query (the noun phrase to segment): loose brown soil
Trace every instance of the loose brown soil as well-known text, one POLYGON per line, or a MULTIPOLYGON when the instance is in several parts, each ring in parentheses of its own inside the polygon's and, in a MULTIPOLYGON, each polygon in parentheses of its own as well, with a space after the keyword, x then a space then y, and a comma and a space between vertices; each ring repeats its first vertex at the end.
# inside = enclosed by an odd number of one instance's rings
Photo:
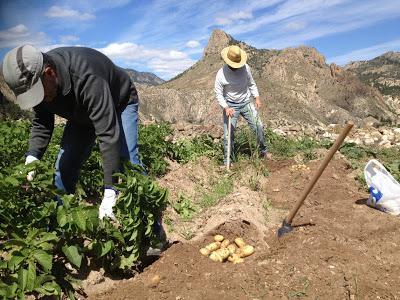
MULTIPOLYGON (((267 299, 305 298, 312 299, 400 299, 400 253, 398 248, 400 237, 397 231, 400 221, 397 217, 382 213, 365 205, 367 195, 354 179, 351 170, 343 159, 335 159, 330 163, 293 221, 294 231, 278 239, 276 233, 288 211, 293 205, 319 165, 321 160, 302 166, 293 161, 273 161, 269 163, 269 177, 260 176, 260 190, 254 191, 248 187, 244 171, 230 175, 236 177, 234 191, 211 208, 203 209, 189 222, 181 222, 174 211, 166 211, 167 216, 174 222, 173 232, 168 235, 179 241, 163 253, 162 257, 139 274, 128 280, 108 282, 107 288, 102 288, 101 283, 86 289, 90 299, 267 299), (199 249, 211 241, 216 232, 231 240, 238 236, 243 237, 246 242, 255 246, 256 252, 241 264, 217 263, 200 254, 199 249), (192 233, 193 238, 188 241, 182 237, 183 228, 192 233)), ((161 185, 170 187, 172 200, 181 189, 196 199, 195 187, 201 182, 207 189, 207 181, 210 176, 221 174, 221 170, 206 160, 182 166, 175 165, 167 176, 160 180, 161 185)))

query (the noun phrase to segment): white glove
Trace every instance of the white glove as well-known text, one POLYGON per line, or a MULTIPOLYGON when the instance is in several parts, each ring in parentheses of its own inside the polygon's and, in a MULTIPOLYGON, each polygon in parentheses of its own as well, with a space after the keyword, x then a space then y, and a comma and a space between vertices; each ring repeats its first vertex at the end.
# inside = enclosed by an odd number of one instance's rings
POLYGON ((117 198, 117 194, 115 190, 106 188, 104 191, 104 195, 101 204, 99 208, 99 219, 103 219, 103 217, 108 217, 113 220, 115 220, 115 216, 113 212, 113 207, 115 206, 117 198))
MULTIPOLYGON (((31 155, 28 155, 26 158, 25 165, 26 165, 38 160, 37 158, 31 155)), ((26 177, 28 181, 32 181, 35 175, 35 171, 30 171, 29 173, 28 171, 27 177, 26 177)))

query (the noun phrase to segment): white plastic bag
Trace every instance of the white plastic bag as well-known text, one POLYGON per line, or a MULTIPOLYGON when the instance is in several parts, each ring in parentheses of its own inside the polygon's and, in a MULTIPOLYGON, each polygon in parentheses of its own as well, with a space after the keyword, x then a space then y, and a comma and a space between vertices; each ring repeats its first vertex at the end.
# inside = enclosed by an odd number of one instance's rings
POLYGON ((400 185, 386 169, 383 165, 376 160, 370 160, 366 165, 364 170, 364 174, 368 187, 369 187, 370 195, 367 201, 367 205, 378 209, 384 212, 394 215, 400 215, 400 185))

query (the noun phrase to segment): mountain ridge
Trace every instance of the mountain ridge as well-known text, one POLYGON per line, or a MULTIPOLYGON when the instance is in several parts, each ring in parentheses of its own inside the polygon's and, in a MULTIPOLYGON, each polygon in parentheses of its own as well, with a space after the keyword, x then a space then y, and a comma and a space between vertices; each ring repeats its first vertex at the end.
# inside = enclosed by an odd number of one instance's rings
POLYGON ((224 63, 220 56, 220 52, 224 47, 235 44, 243 48, 248 54, 248 62, 264 103, 260 113, 266 121, 273 121, 276 125, 282 120, 289 122, 315 124, 343 123, 348 120, 352 120, 359 124, 364 118, 372 117, 384 122, 392 121, 395 117, 380 93, 375 89, 362 82, 353 74, 334 64, 327 65, 324 56, 314 48, 302 46, 294 48, 286 48, 282 50, 257 49, 243 42, 237 40, 221 30, 214 30, 204 51, 202 58, 191 67, 169 81, 159 86, 140 88, 141 108, 143 117, 148 116, 152 119, 173 122, 190 122, 202 124, 221 124, 221 109, 217 104, 214 93, 214 82, 217 71, 224 63))
POLYGON ((400 115, 400 52, 389 51, 370 60, 358 61, 352 62, 343 67, 359 77, 361 81, 379 90, 395 114, 400 115))
POLYGON ((135 83, 151 85, 158 85, 164 83, 165 81, 153 73, 149 72, 143 72, 128 68, 124 70, 129 74, 131 78, 135 83))

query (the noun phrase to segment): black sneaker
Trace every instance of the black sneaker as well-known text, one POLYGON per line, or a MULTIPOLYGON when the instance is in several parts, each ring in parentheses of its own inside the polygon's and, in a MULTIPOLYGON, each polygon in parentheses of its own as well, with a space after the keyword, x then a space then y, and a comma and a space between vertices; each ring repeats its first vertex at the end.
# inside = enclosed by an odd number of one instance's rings
POLYGON ((265 153, 260 153, 260 157, 266 160, 272 160, 273 157, 271 153, 269 152, 263 152, 265 153))
POLYGON ((153 226, 153 229, 156 235, 159 242, 155 245, 148 248, 146 252, 146 256, 160 256, 163 251, 167 249, 169 244, 166 233, 162 225, 161 219, 155 222, 153 226))

